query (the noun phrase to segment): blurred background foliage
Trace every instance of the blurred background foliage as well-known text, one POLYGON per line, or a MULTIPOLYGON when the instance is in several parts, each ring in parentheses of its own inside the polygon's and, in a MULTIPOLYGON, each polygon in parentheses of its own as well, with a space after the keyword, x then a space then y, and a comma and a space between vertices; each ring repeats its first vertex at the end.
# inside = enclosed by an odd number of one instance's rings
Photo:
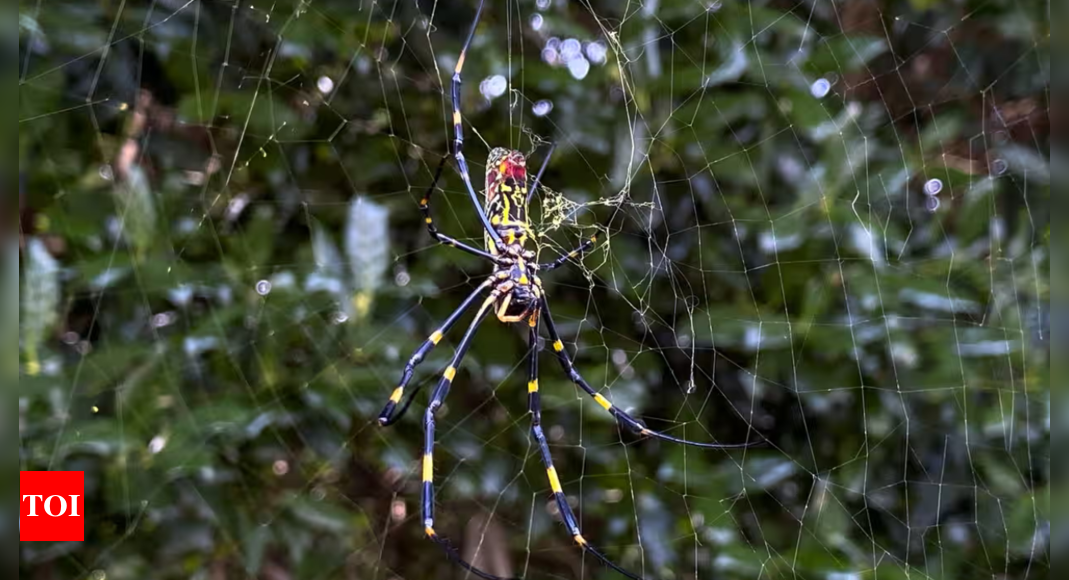
MULTIPOLYGON (((608 243, 546 279, 557 321, 587 380, 658 428, 701 441, 769 441, 746 452, 710 453, 633 439, 576 392, 549 356, 542 360, 546 415, 558 468, 590 538, 618 562, 651 578, 1016 579, 1048 577, 1050 549, 1049 231, 1051 121, 1048 4, 1032 0, 845 0, 840 2, 490 1, 465 68, 469 156, 479 174, 489 143, 529 150, 536 166, 557 142, 537 220, 544 225, 543 256, 554 256, 599 229, 608 243)), ((20 579, 463 578, 422 535, 418 512, 421 396, 410 416, 389 431, 373 425, 409 354, 489 271, 480 260, 430 244, 416 206, 450 140, 447 82, 475 9, 472 0, 124 1, 35 2, 19 0, 19 448, 21 469, 87 472, 86 542, 20 545, 20 579)), ((439 529, 488 570, 535 578, 617 578, 573 549, 549 502, 544 474, 528 438, 523 332, 490 321, 480 332, 442 417, 438 457, 439 529)), ((448 170, 434 207, 441 229, 477 243, 482 237, 458 177, 448 170)), ((451 336, 424 366, 417 381, 431 382, 457 339, 451 336)))

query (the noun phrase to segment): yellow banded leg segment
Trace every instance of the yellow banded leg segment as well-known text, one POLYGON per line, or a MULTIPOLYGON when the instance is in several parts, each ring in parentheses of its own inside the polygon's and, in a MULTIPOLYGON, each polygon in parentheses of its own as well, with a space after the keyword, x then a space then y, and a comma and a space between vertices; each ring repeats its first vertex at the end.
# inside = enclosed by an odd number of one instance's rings
POLYGON ((529 394, 538 393, 539 391, 539 382, 536 378, 528 383, 528 390, 529 394))
POLYGON ((594 398, 597 403, 607 411, 611 411, 613 407, 613 404, 603 396, 599 394, 595 394, 594 398))
MULTIPOLYGON (((424 448, 421 514, 425 532, 429 538, 451 550, 445 540, 434 533, 434 512, 435 492, 433 478, 433 455, 435 441, 436 413, 441 409, 450 390, 451 382, 454 378, 466 352, 469 348, 479 326, 485 319, 498 294, 495 292, 485 299, 458 345, 451 362, 444 372, 442 377, 431 397, 424 415, 424 448)), ((454 550, 449 553, 455 560, 461 560, 454 550)))
MULTIPOLYGON (((379 425, 388 426, 396 422, 404 413, 408 406, 400 407, 416 369, 426 358, 429 353, 443 340, 445 333, 449 331, 469 308, 492 283, 493 279, 487 279, 454 311, 438 330, 434 331, 412 355, 407 362, 400 381, 390 397, 379 417, 379 425)), ((410 396, 409 405, 413 396, 421 388, 417 385, 410 396)))
MULTIPOLYGON (((541 403, 539 393, 531 388, 537 388, 538 366, 537 348, 538 342, 538 326, 530 328, 529 339, 530 356, 529 409, 532 419, 532 434, 537 443, 540 457, 546 470, 547 475, 560 516, 571 538, 584 552, 593 556, 625 577, 634 580, 643 580, 643 579, 619 567, 594 547, 589 544, 582 534, 579 524, 564 492, 559 475, 553 463, 548 442, 541 424, 541 403)), ((559 337, 552 328, 550 337, 560 344, 559 337)), ((552 323, 551 318, 546 318, 547 323, 552 323)), ((563 350, 562 343, 559 350, 563 350)))
MULTIPOLYGON (((558 474, 553 464, 547 440, 540 423, 536 420, 531 430, 538 444, 542 460, 547 469, 547 473, 560 516, 574 542, 585 552, 592 554, 601 561, 626 577, 635 580, 642 580, 641 578, 624 570, 615 564, 599 551, 589 544, 582 534, 578 521, 563 491, 558 474)), ((531 410, 533 415, 537 418, 540 410, 533 400, 531 410)))
POLYGON ((433 455, 429 454, 425 454, 423 461, 423 481, 428 483, 433 482, 434 464, 433 459, 433 455))
POLYGON ((541 302, 541 317, 545 322, 549 337, 555 341, 554 348, 557 352, 557 359, 566 375, 578 388, 592 398, 616 419, 619 424, 626 427, 634 433, 664 441, 705 449, 742 449, 752 447, 754 443, 726 445, 715 443, 701 443, 672 436, 660 431, 647 428, 644 423, 635 418, 625 411, 615 407, 606 399, 597 393, 577 371, 569 355, 557 347, 560 342, 560 336, 555 326, 548 302, 543 298, 541 302))
POLYGON ((559 479, 559 476, 555 468, 551 465, 547 470, 548 479, 549 479, 552 491, 555 493, 563 493, 562 485, 559 479))

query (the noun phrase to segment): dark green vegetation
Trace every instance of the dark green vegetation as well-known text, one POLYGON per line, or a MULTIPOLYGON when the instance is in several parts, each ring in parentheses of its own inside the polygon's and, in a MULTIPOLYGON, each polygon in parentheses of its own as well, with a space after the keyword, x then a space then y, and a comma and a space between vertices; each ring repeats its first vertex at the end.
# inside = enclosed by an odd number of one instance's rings
MULTIPOLYGON (((603 246, 545 279, 567 347, 590 384, 655 427, 701 442, 769 441, 745 452, 708 452, 634 438, 578 393, 546 352, 541 360, 546 424, 558 470, 590 539, 618 563, 651 579, 1044 579, 1049 573, 1049 32, 1045 2, 853 0, 834 3, 558 0, 539 12, 534 1, 489 2, 465 70, 469 158, 479 173, 489 146, 510 145, 544 159, 538 139, 560 143, 545 180, 548 202, 577 201, 581 210, 535 204, 548 259, 602 227, 603 246), (602 43, 607 56, 581 81, 539 56, 549 37, 602 43), (492 103, 480 95, 481 82, 497 74, 512 82, 492 103), (548 116, 531 114, 544 98, 554 103, 548 116)), ((422 579, 463 577, 423 535, 418 513, 423 392, 405 420, 387 431, 374 424, 409 354, 491 269, 476 258, 430 244, 417 205, 452 134, 444 89, 475 9, 471 0, 19 1, 20 258, 19 439, 21 470, 85 470, 88 520, 84 545, 20 545, 20 579, 422 579)), ((438 529, 488 569, 535 579, 618 578, 573 547, 551 508, 548 482, 527 432, 525 331, 489 321, 479 333, 441 417, 437 459, 438 529)), ((460 181, 450 167, 432 206, 442 230, 478 245, 482 236, 460 181)), ((415 383, 432 383, 464 330, 457 328, 421 369, 415 383)))

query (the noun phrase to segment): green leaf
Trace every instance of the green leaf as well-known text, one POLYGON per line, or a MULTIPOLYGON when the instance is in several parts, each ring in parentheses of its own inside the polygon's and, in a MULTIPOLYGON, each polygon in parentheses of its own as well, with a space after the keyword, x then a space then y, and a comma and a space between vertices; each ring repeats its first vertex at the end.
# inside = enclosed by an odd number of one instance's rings
POLYGON ((127 169, 127 174, 113 190, 119 220, 126 240, 133 248, 138 259, 145 258, 155 244, 158 236, 156 203, 145 170, 138 165, 134 164, 127 169))
POLYGON ((30 238, 26 245, 21 302, 20 331, 25 355, 25 373, 33 377, 41 372, 39 350, 58 320, 60 299, 59 264, 50 254, 43 241, 36 238, 30 238))
POLYGON ((268 544, 271 539, 271 532, 267 526, 252 524, 248 524, 243 527, 242 542, 245 571, 252 576, 258 575, 261 570, 268 544))
POLYGON ((368 315, 373 297, 382 285, 385 273, 390 264, 389 249, 389 210, 360 195, 352 201, 345 236, 345 249, 352 273, 354 291, 353 304, 356 315, 360 320, 368 315))

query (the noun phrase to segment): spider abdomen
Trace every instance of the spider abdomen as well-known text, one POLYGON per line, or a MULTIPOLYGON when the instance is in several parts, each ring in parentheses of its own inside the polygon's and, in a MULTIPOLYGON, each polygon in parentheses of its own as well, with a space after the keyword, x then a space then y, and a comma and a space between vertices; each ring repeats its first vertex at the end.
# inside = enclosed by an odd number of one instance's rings
MULTIPOLYGON (((488 159, 486 173, 485 205, 487 214, 494 231, 508 248, 510 255, 522 255, 531 236, 527 207, 528 201, 528 194, 525 156, 521 152, 502 148, 492 150, 488 159)), ((497 254, 499 250, 487 234, 486 239, 488 251, 497 254)))

